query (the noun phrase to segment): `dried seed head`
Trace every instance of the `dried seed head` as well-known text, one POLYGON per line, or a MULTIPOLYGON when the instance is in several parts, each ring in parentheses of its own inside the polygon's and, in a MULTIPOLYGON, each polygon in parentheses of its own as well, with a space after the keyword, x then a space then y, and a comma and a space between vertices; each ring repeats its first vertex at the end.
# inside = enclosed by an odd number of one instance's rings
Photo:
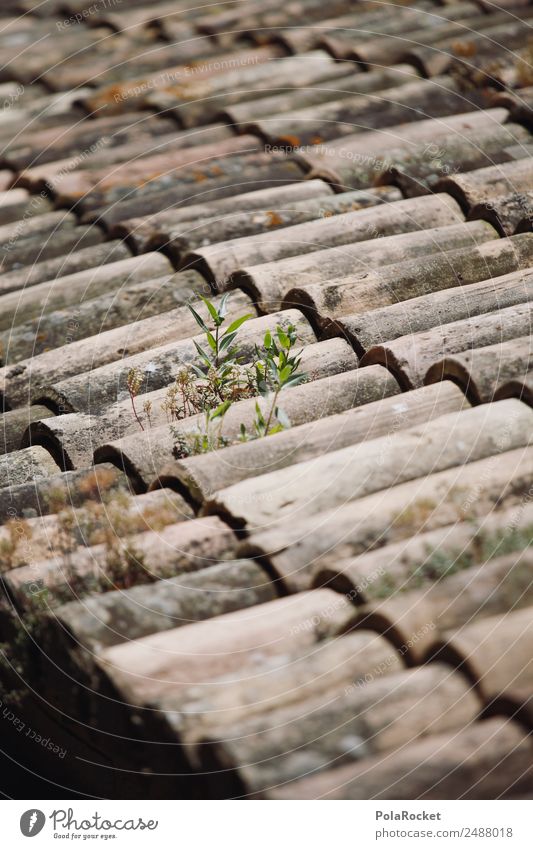
POLYGON ((141 387, 144 380, 144 376, 141 370, 137 368, 131 368, 128 373, 127 378, 127 387, 130 395, 135 396, 139 393, 141 387))

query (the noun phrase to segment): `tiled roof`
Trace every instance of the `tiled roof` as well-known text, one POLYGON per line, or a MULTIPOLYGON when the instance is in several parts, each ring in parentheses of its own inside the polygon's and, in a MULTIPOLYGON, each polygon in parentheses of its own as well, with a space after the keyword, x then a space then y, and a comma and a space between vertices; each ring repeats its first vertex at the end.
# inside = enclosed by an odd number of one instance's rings
POLYGON ((0 737, 11 768, 3 775, 3 793, 17 798, 61 796, 120 798, 531 798, 533 710, 532 585, 533 376, 531 330, 533 267, 532 10, 529 2, 331 0, 242 0, 212 7, 188 2, 12 0, 2 5, 0 96, 0 425, 1 704, 54 746, 41 748, 4 720, 0 737), (182 389, 203 367, 205 336, 189 306, 209 322, 204 297, 227 308, 227 322, 249 315, 237 332, 239 382, 213 450, 199 451, 206 413, 182 389), (273 434, 247 439, 271 405, 251 367, 277 329, 295 334, 304 381, 280 390, 273 434))

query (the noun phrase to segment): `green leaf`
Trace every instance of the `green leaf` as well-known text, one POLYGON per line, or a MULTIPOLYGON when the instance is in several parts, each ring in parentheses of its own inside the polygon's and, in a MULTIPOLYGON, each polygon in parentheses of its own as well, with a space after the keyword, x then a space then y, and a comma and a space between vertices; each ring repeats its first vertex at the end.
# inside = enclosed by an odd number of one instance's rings
POLYGON ((234 332, 240 328, 243 323, 253 317, 253 314, 247 314, 233 321, 225 331, 224 335, 230 334, 234 332))
POLYGON ((307 375, 303 373, 295 374, 290 377, 284 384, 284 388, 287 388, 293 386, 299 385, 307 380, 307 375))
POLYGON ((293 370, 291 365, 285 365, 282 369, 279 374, 279 379, 281 384, 285 384, 285 383, 291 375, 293 370))
POLYGON ((275 411, 275 416, 279 423, 283 429, 289 428, 291 427, 291 423, 289 418, 285 412, 281 407, 277 407, 275 411))
POLYGON ((240 423, 240 438, 242 442, 248 441, 247 440, 247 432, 244 423, 240 423))
POLYGON ((201 317, 195 309, 189 304, 188 307, 195 320, 200 327, 204 332, 208 332, 207 326, 201 317))
POLYGON ((258 403, 258 402, 255 403, 256 419, 258 424, 264 427, 265 423, 265 421, 260 407, 258 403))
POLYGON ((276 363, 273 359, 269 358, 267 362, 267 367, 268 371, 272 377, 276 380, 278 379, 278 368, 276 363))
POLYGON ((218 314, 221 319, 225 319, 227 312, 227 306, 229 295, 229 291, 222 296, 218 310, 218 314))
POLYGON ((235 365, 241 362, 241 359, 236 356, 238 352, 237 348, 233 347, 226 354, 223 359, 224 364, 230 364, 235 365))
POLYGON ((272 343, 272 338, 271 333, 272 332, 268 331, 265 333, 264 340, 264 346, 267 350, 268 349, 270 348, 272 343))
POLYGON ((201 299, 205 305, 216 325, 219 323, 219 314, 216 309, 214 305, 205 297, 201 296, 201 299))
POLYGON ((220 342, 219 348, 221 352, 222 351, 229 347, 235 339, 237 335, 237 330, 232 333, 224 336, 220 342))
POLYGON ((197 351, 201 358, 206 364, 210 369, 212 364, 211 361, 206 353, 197 342, 193 338, 193 342, 195 346, 197 351))
POLYGON ((204 379, 206 375, 204 374, 206 373, 202 372, 200 368, 194 364, 190 364, 191 369, 196 375, 198 377, 201 379, 204 379))
POLYGON ((291 364, 293 371, 296 371, 300 364, 301 359, 301 355, 299 355, 294 357, 288 358, 287 362, 291 364))
POLYGON ((292 346, 296 340, 297 336, 297 334, 296 329, 294 325, 290 324, 287 328, 286 332, 290 340, 292 346))
POLYGON ((261 379, 262 380, 256 381, 257 389, 260 395, 264 398, 268 397, 270 391, 268 385, 265 380, 261 379))
POLYGON ((291 345, 290 340, 288 336, 279 325, 276 329, 277 336, 282 347, 286 349, 290 349, 291 345))
POLYGON ((215 353, 217 349, 217 344, 215 339, 211 332, 207 331, 206 336, 208 342, 211 348, 215 353))
POLYGON ((229 399, 227 399, 219 405, 215 410, 211 412, 210 417, 211 420, 224 416, 227 411, 231 405, 232 401, 229 399))

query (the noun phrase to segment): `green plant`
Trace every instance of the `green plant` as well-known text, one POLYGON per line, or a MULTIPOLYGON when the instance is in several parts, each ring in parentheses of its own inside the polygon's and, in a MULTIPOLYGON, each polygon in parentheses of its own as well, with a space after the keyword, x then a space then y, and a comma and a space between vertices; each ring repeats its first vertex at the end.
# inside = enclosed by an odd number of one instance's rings
MULTIPOLYGON (((269 330, 265 335, 262 350, 256 347, 257 360, 254 365, 256 386, 259 393, 268 404, 264 413, 257 402, 255 406, 255 419, 253 425, 253 438, 260 438, 290 427, 290 420, 278 403, 279 394, 282 390, 299 384, 307 380, 307 375, 297 372, 301 357, 292 353, 297 338, 296 330, 292 324, 285 331, 281 326, 276 327, 274 336, 269 330)), ((249 438, 245 426, 241 424, 241 440, 245 441, 249 438)))
POLYGON ((397 578, 389 574, 382 575, 370 588, 370 595, 374 598, 386 598, 392 595, 426 587, 470 568, 482 565, 507 554, 516 553, 519 560, 519 552, 526 551, 530 547, 533 534, 533 525, 529 524, 521 528, 503 527, 493 532, 488 532, 480 528, 468 543, 461 547, 439 548, 428 546, 423 560, 414 564, 407 572, 397 578))
POLYGON ((531 545, 531 541, 533 538, 533 524, 528 524, 520 527, 507 526, 492 533, 481 530, 479 530, 474 538, 473 543, 477 548, 476 554, 480 562, 485 562, 491 559, 509 554, 515 552, 528 549, 531 545))
POLYGON ((223 329, 227 316, 228 293, 222 297, 218 308, 206 298, 201 297, 212 323, 210 327, 193 306, 189 305, 189 309, 200 329, 204 332, 206 342, 204 346, 193 340, 201 365, 191 364, 189 368, 178 371, 174 385, 168 389, 163 408, 171 422, 203 412, 203 426, 198 432, 184 436, 174 429, 173 434, 175 440, 174 455, 180 457, 209 452, 227 444, 221 433, 224 417, 233 402, 249 396, 252 391, 250 375, 241 368, 238 347, 234 344, 242 324, 250 318, 251 314, 240 316, 223 329))
POLYGON ((175 427, 170 430, 174 438, 174 457, 179 458, 212 451, 230 444, 222 433, 224 418, 232 403, 243 399, 261 395, 267 404, 264 412, 258 402, 255 406, 255 418, 249 435, 243 423, 240 428, 240 439, 244 441, 269 435, 290 426, 290 421, 278 404, 280 390, 299 384, 308 378, 297 371, 301 359, 294 352, 297 336, 295 327, 290 325, 286 330, 278 325, 273 335, 269 330, 265 335, 261 349, 256 346, 254 362, 247 367, 243 365, 236 342, 240 328, 252 315, 244 315, 234 320, 226 326, 228 298, 228 293, 221 298, 218 308, 206 298, 201 299, 207 310, 207 319, 203 318, 193 306, 188 307, 205 337, 205 345, 193 340, 200 361, 178 371, 174 384, 168 389, 162 407, 170 424, 197 414, 203 414, 202 424, 195 433, 182 433, 175 427))
POLYGON ((204 413, 203 428, 195 432, 183 435, 175 429, 173 433, 175 441, 174 455, 179 458, 209 452, 228 445, 229 441, 222 435, 221 431, 225 414, 232 403, 228 398, 213 410, 207 409, 204 413))
POLYGON ((239 329, 244 322, 251 318, 252 314, 247 314, 236 319, 221 333, 221 329, 226 319, 227 314, 228 292, 221 299, 218 308, 206 298, 201 298, 208 311, 214 325, 210 329, 197 311, 189 304, 189 309, 198 325, 204 333, 207 344, 207 349, 202 347, 195 339, 193 341, 202 363, 202 368, 192 364, 191 368, 200 380, 205 382, 205 392, 212 407, 216 399, 220 404, 229 399, 235 400, 235 390, 239 388, 240 376, 237 366, 239 362, 238 353, 238 347, 234 345, 239 329))

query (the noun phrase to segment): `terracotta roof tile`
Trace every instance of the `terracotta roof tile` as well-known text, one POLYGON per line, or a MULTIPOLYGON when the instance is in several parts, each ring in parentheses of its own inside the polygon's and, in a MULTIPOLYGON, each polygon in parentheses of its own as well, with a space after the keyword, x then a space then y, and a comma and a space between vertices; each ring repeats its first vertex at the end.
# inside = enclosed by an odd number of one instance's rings
POLYGON ((532 343, 529 335, 509 341, 474 349, 458 355, 448 357, 441 361, 433 364, 426 374, 425 382, 429 383, 442 379, 453 379, 463 390, 474 403, 493 401, 498 385, 510 379, 519 381, 525 378, 530 369, 532 354, 532 343))
MULTIPOLYGON (((440 657, 446 656, 451 663, 456 663, 463 672, 472 682, 479 695, 488 702, 503 693, 523 693, 523 687, 529 689, 531 685, 532 663, 527 649, 532 620, 531 606, 523 609, 513 609, 497 616, 477 619, 471 623, 467 618, 461 628, 447 632, 442 645, 438 647, 437 652, 440 657)), ((519 568, 522 561, 517 560, 519 568)), ((519 591, 515 597, 520 598, 519 591)))
MULTIPOLYGON (((236 548, 235 536, 228 526, 215 516, 169 524, 158 530, 149 530, 130 536, 131 557, 139 563, 145 563, 144 567, 136 567, 143 572, 144 580, 136 578, 136 583, 148 582, 174 574, 198 570, 225 559, 233 561, 236 548)), ((37 582, 48 589, 50 606, 82 597, 93 592, 120 585, 121 581, 113 571, 113 562, 105 543, 92 546, 82 546, 65 555, 56 552, 44 561, 32 563, 4 573, 3 578, 6 588, 22 607, 31 608, 32 594, 32 582, 37 582), (76 573, 75 586, 69 578, 68 564, 76 573)), ((125 573, 125 587, 129 586, 128 577, 125 573)))
POLYGON ((303 169, 296 159, 291 160, 279 153, 248 153, 245 157, 223 157, 220 165, 213 161, 188 167, 178 174, 148 183, 134 189, 126 189, 121 198, 119 189, 111 205, 97 205, 106 202, 96 194, 82 199, 80 209, 86 213, 86 219, 109 227, 122 221, 183 205, 189 205, 238 196, 244 192, 293 183, 305 177, 303 169))
MULTIPOLYGON (((314 367, 318 380, 295 388, 289 395, 288 390, 281 395, 286 415, 295 424, 322 414, 317 402, 322 399, 323 409, 333 412, 346 408, 349 399, 357 404, 397 392, 397 383, 384 369, 378 368, 362 372, 354 370, 335 377, 339 367, 347 364, 345 358, 334 361, 325 359, 326 363, 314 367), (328 397, 324 398, 324 393, 328 390, 328 397), (344 394, 351 389, 352 394, 344 394)), ((114 438, 108 430, 106 435, 110 442, 103 440, 95 449, 95 455, 101 461, 111 456, 120 468, 126 466, 141 488, 148 486, 158 475, 159 469, 175 456, 176 435, 185 435, 197 432, 202 419, 200 413, 174 425, 156 425, 163 417, 163 412, 158 410, 165 396, 161 393, 157 399, 152 395, 156 412, 153 428, 140 435, 132 431, 131 425, 124 429, 127 435, 118 437, 116 421, 113 429, 115 433, 114 438)), ((256 398, 236 403, 225 422, 228 438, 238 439, 241 423, 251 428, 256 414, 256 398)))
MULTIPOLYGON (((502 451, 515 449, 528 443, 533 418, 528 407, 510 398, 507 408, 504 403, 451 413, 426 423, 387 436, 350 446, 295 466, 251 479, 215 493, 207 502, 207 510, 231 517, 235 524, 246 529, 250 533, 259 532, 277 521, 316 514, 406 481, 431 475, 444 469, 475 461, 502 451), (300 483, 303 479, 310 485, 310 491, 300 483), (480 422, 484 422, 485 429, 481 432, 480 422)), ((300 589, 301 579, 298 573, 283 577, 295 590, 300 589)))
POLYGON ((489 721, 474 723, 461 731, 431 736, 392 755, 388 753, 355 765, 348 765, 272 790, 266 798, 325 799, 441 799, 445 798, 478 799, 512 798, 514 793, 525 792, 531 780, 531 745, 526 731, 517 723, 504 719, 493 719, 489 721))
POLYGON ((65 504, 78 506, 89 500, 99 500, 108 493, 112 493, 125 486, 126 480, 123 472, 108 464, 102 464, 97 467, 90 466, 66 473, 58 473, 31 482, 5 487, 0 491, 0 515, 4 523, 12 520, 14 515, 23 519, 57 512, 65 504))
MULTIPOLYGON (((329 141, 327 145, 318 144, 301 150, 299 155, 311 169, 311 176, 320 176, 330 180, 344 190, 348 188, 361 188, 372 184, 376 176, 395 163, 390 157, 391 153, 402 161, 408 161, 409 154, 415 145, 426 145, 429 160, 445 153, 440 143, 443 133, 449 138, 462 139, 466 150, 468 146, 468 137, 471 132, 480 132, 493 129, 508 118, 508 110, 500 108, 492 108, 487 110, 468 111, 463 115, 451 115, 435 119, 421 118, 409 124, 400 124, 364 134, 353 131, 350 135, 329 141)), ((441 165, 451 167, 449 162, 443 160, 441 165)))
MULTIPOLYGON (((279 232, 263 232, 257 237, 242 238, 228 242, 219 241, 182 258, 184 265, 199 268, 207 279, 216 282, 216 286, 223 290, 227 280, 241 268, 272 263, 293 256, 299 257, 317 250, 354 244, 386 236, 392 236, 428 228, 446 227, 462 221, 463 217, 458 205, 451 203, 448 195, 432 195, 420 199, 404 200, 367 210, 341 211, 336 215, 318 215, 314 221, 285 227, 279 232)), ((329 208, 334 211, 332 201, 329 208)))
POLYGON ((526 191, 500 196, 490 201, 482 202, 472 208, 469 215, 470 219, 482 218, 493 224, 502 235, 511 235, 515 233, 531 232, 533 219, 533 192, 526 191))
MULTIPOLYGON (((62 346, 64 339, 62 319, 68 320, 68 311, 51 312, 29 324, 14 328, 6 334, 6 358, 9 362, 2 375, 5 379, 5 395, 13 402, 31 389, 33 393, 55 381, 88 372, 115 361, 121 357, 126 358, 161 345, 187 339, 195 334, 197 326, 188 308, 182 305, 164 312, 160 312, 166 294, 169 306, 186 300, 201 308, 202 302, 195 299, 194 285, 202 283, 193 272, 185 272, 176 275, 125 286, 116 296, 105 295, 88 300, 78 311, 70 342, 62 346), (15 362, 20 363, 14 368, 10 368, 15 362), (57 358, 61 350, 61 363, 57 358), (135 320, 127 323, 129 317, 135 320), (184 291, 180 293, 180 283, 184 291)), ((250 300, 243 292, 233 296, 228 317, 236 319, 247 310, 254 313, 250 300)))
MULTIPOLYGON (((129 257, 52 280, 47 280, 23 290, 0 295, 0 307, 2 314, 0 325, 2 329, 11 328, 41 314, 45 303, 47 312, 51 313, 55 309, 81 303, 104 292, 112 291, 120 286, 125 280, 132 284, 160 277, 172 270, 168 261, 162 254, 153 252, 137 257, 129 257)), ((41 238, 50 238, 55 245, 56 235, 51 232, 50 236, 38 234, 41 238)), ((76 234, 77 228, 72 228, 72 233, 76 234)), ((95 227, 90 229, 98 234, 95 227)))
POLYGON ((516 397, 533 407, 533 370, 529 370, 523 379, 520 378, 507 381, 498 389, 494 399, 498 400, 510 397, 516 397))
MULTIPOLYGON (((147 455, 142 434, 138 434, 138 425, 131 417, 131 402, 126 398, 103 409, 98 417, 81 414, 66 415, 35 430, 37 438, 45 440, 47 444, 59 444, 66 458, 66 465, 82 465, 91 459, 95 450, 109 450, 115 458, 124 450, 134 452, 127 459, 138 478, 141 466, 145 468, 147 476, 143 486, 148 485, 159 471, 159 465, 174 457, 174 432, 183 435, 197 433, 203 417, 199 414, 191 416, 170 426, 165 408, 167 388, 146 393, 144 398, 152 402, 151 419, 153 429, 145 436, 150 448, 147 455), (140 465, 135 462, 138 457, 140 465)), ((353 396, 348 393, 356 387, 360 403, 397 392, 397 383, 385 369, 375 368, 362 373, 353 370, 339 377, 329 393, 325 408, 333 413, 345 408, 353 396)), ((321 414, 316 402, 326 384, 318 382, 295 388, 291 394, 284 393, 283 402, 293 422, 298 423, 321 414)), ((251 426, 255 416, 255 398, 234 403, 224 420, 229 439, 239 435, 241 421, 251 426)), ((324 369, 334 373, 344 366, 355 364, 352 353, 350 362, 345 347, 337 363, 330 357, 324 369)), ((329 388, 330 378, 326 378, 329 388)))
POLYGON ((528 271, 533 255, 533 240, 527 235, 509 239, 491 240, 476 245, 404 261, 343 278, 324 281, 288 291, 283 304, 301 307, 312 322, 329 334, 345 333, 359 351, 368 348, 371 338, 392 339, 409 332, 430 328, 443 322, 444 318, 457 319, 509 305, 514 292, 518 299, 528 300, 528 271), (523 268, 525 273, 515 273, 523 268))
POLYGON ((193 624, 151 635, 137 641, 129 641, 103 651, 100 656, 100 662, 124 692, 141 694, 141 676, 145 674, 153 697, 159 698, 166 694, 173 695, 191 684, 200 683, 210 677, 232 675, 234 680, 246 680, 249 667, 261 659, 271 658, 283 661, 283 656, 299 657, 309 648, 335 634, 352 616, 351 604, 325 589, 279 599, 257 607, 252 618, 246 609, 206 621, 198 629, 193 624), (179 679, 174 679, 172 658, 159 650, 165 646, 184 657, 179 679), (311 623, 305 628, 298 627, 303 621, 311 623), (165 670, 171 675, 166 679, 161 673, 165 670))
POLYGON ((263 312, 280 308, 293 288, 350 277, 383 266, 387 266, 413 259, 456 249, 489 241, 496 237, 496 231, 485 222, 474 222, 453 224, 424 230, 419 230, 355 242, 339 247, 321 249, 269 263, 260 264, 241 268, 233 273, 231 282, 249 292, 263 312))
POLYGON ((527 157, 517 161, 481 169, 463 175, 459 174, 452 177, 444 177, 437 184, 436 189, 448 191, 456 198, 466 212, 477 204, 485 202, 490 199, 516 192, 517 188, 529 190, 533 187, 531 172, 530 161, 527 157))
POLYGON ((479 709, 479 702, 464 680, 444 665, 434 664, 417 669, 384 675, 365 686, 354 685, 338 688, 315 699, 265 714, 258 720, 240 721, 239 738, 234 727, 221 727, 225 737, 218 742, 216 725, 198 747, 199 766, 209 772, 215 796, 220 795, 219 780, 227 781, 237 796, 254 794, 270 789, 281 783, 298 779, 323 768, 371 757, 382 751, 401 748, 429 735, 460 729, 474 720, 479 709))
MULTIPOLYGON (((139 253, 154 247, 172 247, 173 232, 182 235, 182 229, 208 225, 214 217, 218 226, 231 227, 233 218, 228 217, 228 213, 251 212, 261 213, 290 211, 294 210, 294 205, 319 198, 331 198, 334 190, 323 180, 307 180, 299 182, 277 185, 262 189, 252 190, 226 198, 170 208, 144 218, 127 219, 109 229, 113 235, 127 237, 139 253)), ((248 218, 248 227, 253 226, 255 215, 248 218)), ((269 223, 274 218, 272 214, 269 223)))
POLYGON ((414 388, 421 385, 430 366, 441 358, 444 349, 450 354, 483 347, 523 336, 528 333, 531 321, 531 309, 529 302, 471 317, 435 327, 428 331, 401 337, 390 342, 369 349, 362 361, 362 365, 382 364, 390 369, 404 388, 414 388))
MULTIPOLYGON (((354 594, 360 603, 378 605, 382 600, 413 591, 437 588, 437 596, 441 584, 452 579, 446 576, 460 573, 466 581, 476 573, 469 570, 474 566, 488 566, 485 560, 498 556, 503 549, 506 553, 520 551, 522 531, 528 528, 533 519, 533 508, 527 504, 517 516, 515 508, 492 512, 480 518, 456 523, 420 533, 409 539, 387 545, 317 570, 314 580, 317 586, 325 585, 341 592, 354 594)), ((445 613, 449 616, 455 616, 451 606, 445 613)))
MULTIPOLYGON (((433 388, 428 387, 406 394, 400 399, 394 395, 375 401, 368 400, 360 406, 351 406, 342 412, 333 413, 332 384, 325 404, 328 415, 313 422, 297 425, 294 421, 290 430, 273 435, 268 445, 258 446, 248 443, 223 448, 213 457, 198 456, 182 459, 164 468, 159 479, 163 484, 178 483, 187 489, 191 499, 198 502, 205 502, 212 492, 222 490, 239 482, 283 468, 290 462, 291 466, 366 440, 386 436, 391 416, 397 421, 400 430, 461 408, 465 405, 465 398, 456 387, 446 381, 433 388)), ((358 372, 361 379, 365 374, 365 370, 358 372)), ((337 405, 343 404, 341 393, 337 405)))
POLYGON ((278 522, 269 530, 254 534, 242 544, 241 552, 244 556, 259 555, 268 559, 277 573, 297 573, 300 569, 311 573, 338 558, 357 555, 390 542, 406 539, 421 531, 452 524, 467 517, 487 516, 495 508, 520 507, 520 503, 529 486, 527 482, 533 462, 533 451, 529 448, 521 448, 398 485, 313 516, 278 522), (484 474, 484 488, 479 487, 479 474, 484 474))
MULTIPOLYGON (((18 548, 14 553, 10 564, 11 568, 31 564, 32 558, 41 561, 54 556, 57 548, 58 540, 62 539, 63 554, 68 554, 67 550, 74 551, 80 546, 104 542, 108 536, 107 507, 105 503, 89 501, 72 508, 72 514, 65 500, 66 517, 62 510, 57 513, 36 516, 25 520, 25 529, 31 537, 31 549, 18 548), (70 519, 71 515, 73 520, 73 532, 70 540, 65 536, 63 525, 65 518, 70 519)), ((173 523, 193 518, 195 513, 179 494, 165 489, 137 496, 125 495, 121 498, 121 520, 126 520, 129 533, 140 533, 156 526, 162 528, 171 521, 173 523)), ((3 527, 0 531, 0 540, 9 542, 9 527, 3 527)))
POLYGON ((22 439, 26 430, 33 421, 39 421, 54 414, 45 407, 38 405, 34 405, 30 407, 19 407, 8 412, 3 413, 0 417, 2 432, 2 442, 0 446, 0 453, 4 454, 9 452, 18 450, 22 443, 22 439))

